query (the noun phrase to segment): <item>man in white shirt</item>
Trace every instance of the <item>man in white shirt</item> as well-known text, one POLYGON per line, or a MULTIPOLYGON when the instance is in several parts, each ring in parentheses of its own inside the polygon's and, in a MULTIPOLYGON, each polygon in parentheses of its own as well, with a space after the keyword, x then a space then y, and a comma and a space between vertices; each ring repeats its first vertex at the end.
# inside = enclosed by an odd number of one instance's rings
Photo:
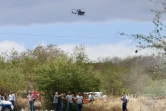
POLYGON ((79 92, 77 96, 76 97, 76 104, 77 106, 76 107, 77 111, 81 111, 82 107, 83 99, 83 97, 80 92, 79 92))
POLYGON ((67 111, 72 111, 73 98, 73 94, 72 96, 70 91, 69 90, 67 97, 66 95, 67 105, 67 111))
POLYGON ((11 90, 8 98, 8 99, 13 105, 14 107, 15 97, 15 96, 12 92, 11 90))

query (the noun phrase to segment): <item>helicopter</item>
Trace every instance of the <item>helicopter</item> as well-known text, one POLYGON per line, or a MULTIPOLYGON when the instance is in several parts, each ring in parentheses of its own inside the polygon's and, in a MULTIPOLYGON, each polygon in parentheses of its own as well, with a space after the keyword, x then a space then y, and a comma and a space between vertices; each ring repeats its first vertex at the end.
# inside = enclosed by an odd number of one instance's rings
POLYGON ((72 15, 73 14, 80 16, 84 16, 85 14, 85 12, 81 10, 84 8, 80 9, 71 9, 75 11, 72 11, 72 15))

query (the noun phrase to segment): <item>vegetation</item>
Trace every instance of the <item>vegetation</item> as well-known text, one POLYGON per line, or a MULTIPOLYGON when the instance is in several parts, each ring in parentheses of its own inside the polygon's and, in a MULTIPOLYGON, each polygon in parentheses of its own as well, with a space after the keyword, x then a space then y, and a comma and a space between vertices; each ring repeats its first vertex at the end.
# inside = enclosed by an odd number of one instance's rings
MULTIPOLYGON (((2 53, 0 56, 0 89, 1 93, 9 94, 10 89, 18 95, 16 96, 21 96, 22 91, 37 90, 43 92, 44 104, 47 109, 52 109, 53 94, 57 91, 60 93, 70 91, 74 94, 78 92, 101 91, 106 94, 110 94, 119 96, 124 91, 132 94, 139 93, 161 95, 165 95, 166 86, 164 85, 166 82, 165 67, 165 59, 160 56, 144 56, 130 57, 123 59, 115 57, 113 58, 102 58, 98 61, 92 62, 88 57, 85 52, 85 47, 81 45, 81 46, 76 47, 71 55, 69 55, 54 45, 43 46, 39 45, 35 49, 31 50, 26 50, 25 52, 19 53, 17 51, 13 50, 10 54, 6 53, 2 53)), ((165 5, 165 0, 157 0, 158 3, 161 3, 164 8, 163 11, 152 11, 156 14, 154 21, 153 21, 156 27, 154 31, 148 35, 138 34, 129 35, 121 32, 121 35, 125 35, 129 36, 138 40, 138 49, 153 48, 157 49, 165 55, 166 47, 165 37, 162 32, 165 27, 161 21, 161 16, 166 10, 165 5)), ((89 108, 88 106, 84 108, 89 108)), ((95 106, 92 108, 96 108, 95 106)))
POLYGON ((166 50, 166 40, 165 42, 166 37, 164 32, 166 27, 164 23, 162 21, 164 17, 164 15, 166 12, 166 0, 148 0, 152 2, 153 2, 159 6, 161 6, 160 9, 161 10, 156 9, 152 9, 151 12, 153 12, 155 16, 153 20, 153 23, 155 27, 154 26, 154 31, 153 29, 151 33, 150 31, 148 35, 147 35, 139 33, 135 34, 132 34, 120 33, 121 36, 127 36, 131 38, 131 39, 135 39, 137 42, 137 44, 138 50, 134 51, 137 53, 139 49, 140 50, 149 48, 154 50, 154 55, 157 54, 164 54, 165 56, 166 50), (155 52, 157 51, 158 53, 155 52))
POLYGON ((29 91, 34 89, 43 92, 43 96, 46 108, 51 110, 52 106, 53 96, 56 91, 60 92, 59 93, 71 91, 72 93, 92 91, 101 91, 106 94, 119 95, 124 91, 128 93, 152 93, 157 95, 161 95, 165 94, 166 87, 164 85, 166 77, 164 73, 165 65, 160 61, 159 57, 149 56, 129 57, 124 59, 116 58, 105 58, 98 60, 100 61, 92 62, 90 61, 84 50, 84 46, 79 46, 74 49, 73 54, 68 55, 60 49, 53 45, 43 46, 39 45, 33 50, 28 50, 22 53, 18 53, 14 50, 9 54, 5 53, 1 54, 0 67, 1 73, 0 88, 1 92, 8 94, 10 90, 14 91, 17 95, 17 96, 21 96, 22 91, 26 90, 29 91))
POLYGON ((80 49, 82 49, 82 47, 76 47, 76 49, 73 56, 72 57, 68 57, 61 55, 63 54, 57 55, 56 59, 52 59, 48 61, 47 62, 47 63, 41 65, 40 68, 37 69, 36 78, 36 86, 39 88, 37 89, 46 93, 45 98, 48 104, 46 104, 47 107, 52 105, 53 97, 53 96, 57 90, 59 93, 63 93, 63 92, 67 93, 67 91, 72 91, 72 93, 85 92, 95 91, 99 91, 100 79, 95 76, 96 74, 96 72, 92 70, 92 66, 87 64, 85 61, 86 59, 84 56, 83 52, 80 52, 80 49))

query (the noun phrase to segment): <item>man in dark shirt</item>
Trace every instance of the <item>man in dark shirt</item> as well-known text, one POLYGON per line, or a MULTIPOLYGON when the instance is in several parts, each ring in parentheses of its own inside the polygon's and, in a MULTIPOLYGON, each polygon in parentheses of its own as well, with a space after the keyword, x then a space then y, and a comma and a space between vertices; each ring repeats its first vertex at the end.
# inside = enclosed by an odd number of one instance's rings
POLYGON ((62 93, 60 98, 61 100, 61 110, 59 111, 65 111, 65 101, 66 103, 65 95, 66 94, 62 93))

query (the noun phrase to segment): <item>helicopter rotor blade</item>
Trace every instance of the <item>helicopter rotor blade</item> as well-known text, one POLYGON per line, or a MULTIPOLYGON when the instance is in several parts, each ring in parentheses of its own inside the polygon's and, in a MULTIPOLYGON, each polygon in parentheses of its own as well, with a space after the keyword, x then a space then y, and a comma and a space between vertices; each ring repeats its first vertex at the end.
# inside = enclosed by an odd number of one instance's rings
POLYGON ((85 8, 75 9, 72 8, 72 10, 81 10, 85 8))
POLYGON ((79 10, 77 9, 71 9, 74 10, 79 10))

